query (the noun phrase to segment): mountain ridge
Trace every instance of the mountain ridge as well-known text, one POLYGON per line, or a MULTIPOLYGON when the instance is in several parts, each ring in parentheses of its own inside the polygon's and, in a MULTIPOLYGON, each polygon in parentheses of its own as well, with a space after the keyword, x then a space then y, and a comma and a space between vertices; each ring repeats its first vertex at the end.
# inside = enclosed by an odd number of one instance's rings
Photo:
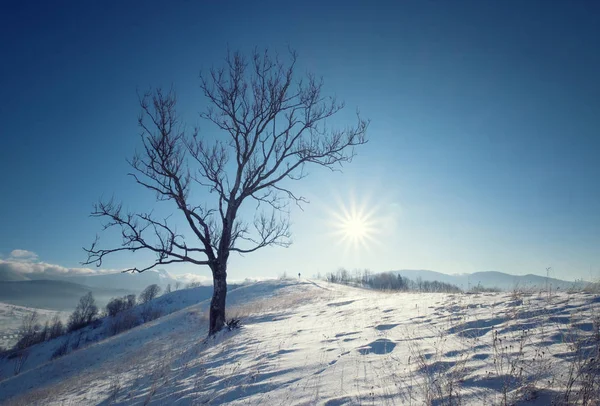
POLYGON ((404 269, 388 271, 413 280, 420 278, 427 281, 437 281, 454 284, 464 290, 469 290, 476 286, 480 285, 485 288, 497 288, 502 290, 546 288, 547 286, 556 289, 582 288, 588 283, 584 281, 569 281, 532 274, 520 275, 514 275, 496 271, 480 271, 472 273, 449 274, 428 270, 415 270, 404 269))
POLYGON ((72 282, 60 280, 46 280, 39 279, 35 280, 15 281, 3 281, 0 285, 0 302, 16 305, 44 309, 67 311, 74 309, 80 298, 80 297, 91 291, 98 306, 103 307, 111 298, 125 295, 133 292, 129 290, 116 288, 110 289, 96 288, 72 282))

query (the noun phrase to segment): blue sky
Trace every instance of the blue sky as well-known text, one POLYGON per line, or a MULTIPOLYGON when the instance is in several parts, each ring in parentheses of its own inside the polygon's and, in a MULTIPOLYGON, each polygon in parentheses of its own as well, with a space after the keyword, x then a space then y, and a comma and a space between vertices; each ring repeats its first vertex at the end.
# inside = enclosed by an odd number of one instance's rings
MULTIPOLYGON (((522 1, 293 2, 192 1, 158 2, 4 2, 0 10, 0 87, 3 93, 0 103, 1 260, 11 262, 14 249, 36 253, 35 261, 76 269, 86 257, 81 247, 89 245, 100 230, 100 221, 88 217, 95 200, 113 195, 129 207, 169 212, 169 206, 155 205, 154 196, 133 184, 126 161, 139 145, 137 90, 173 85, 178 92, 182 117, 208 134, 215 130, 199 120, 197 113, 207 105, 199 90, 198 72, 221 62, 228 48, 250 52, 255 46, 284 52, 288 45, 299 52, 298 72, 311 71, 324 77, 326 91, 346 101, 347 107, 332 124, 344 125, 357 108, 370 120, 369 141, 341 174, 318 169, 293 187, 312 202, 302 211, 292 211, 294 245, 288 249, 270 248, 242 257, 232 255, 228 274, 234 279, 275 276, 282 273, 322 274, 341 266, 382 271, 394 269, 429 269, 450 273, 492 270, 516 274, 543 273, 551 265, 555 278, 600 278, 600 51, 600 8, 597 2, 522 1), (339 240, 339 213, 354 205, 371 219, 370 239, 357 248, 339 240)), ((109 270, 144 264, 150 257, 121 255, 104 262, 109 270)), ((167 267, 170 272, 209 275, 209 270, 192 266, 167 267)), ((114 236, 107 234, 103 239, 109 246, 114 236)))

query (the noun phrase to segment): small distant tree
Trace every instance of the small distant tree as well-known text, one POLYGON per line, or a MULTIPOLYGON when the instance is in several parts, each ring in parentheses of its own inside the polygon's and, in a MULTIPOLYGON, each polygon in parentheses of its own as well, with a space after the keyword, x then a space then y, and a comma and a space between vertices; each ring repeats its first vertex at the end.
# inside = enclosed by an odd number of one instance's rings
POLYGON ((133 308, 136 304, 137 303, 136 296, 135 294, 130 294, 125 297, 127 301, 127 309, 129 309, 133 308))
POLYGON ((424 283, 421 277, 419 275, 416 280, 416 285, 419 292, 422 292, 424 288, 424 283))
POLYGON ((339 278, 342 284, 348 284, 348 283, 350 279, 350 275, 348 271, 344 268, 341 268, 338 270, 339 274, 339 278))
POLYGON ((105 249, 97 248, 98 238, 87 251, 88 257, 84 263, 100 266, 105 256, 122 251, 138 252, 143 249, 156 255, 155 261, 142 268, 132 267, 129 271, 142 272, 161 265, 185 262, 210 268, 213 278, 213 294, 209 311, 209 336, 224 328, 226 322, 227 270, 230 253, 248 254, 268 246, 287 246, 291 245, 288 210, 290 202, 300 205, 308 201, 291 190, 291 182, 307 177, 307 166, 321 166, 335 171, 355 156, 354 148, 367 142, 365 135, 369 123, 357 114, 357 123, 337 129, 330 128, 331 119, 345 106, 334 98, 323 95, 323 81, 311 73, 299 78, 295 73, 296 53, 291 51, 288 59, 255 50, 248 59, 239 52, 228 54, 223 67, 211 69, 207 74, 201 74, 200 87, 208 104, 200 116, 212 124, 222 136, 200 136, 197 131, 187 132, 177 113, 175 93, 158 90, 141 97, 142 114, 139 119, 143 148, 130 162, 133 177, 138 184, 156 194, 157 200, 172 201, 198 245, 192 244, 165 219, 157 218, 150 213, 126 213, 120 204, 113 201, 99 202, 91 215, 106 219, 105 228, 118 227, 123 237, 121 246, 105 249), (244 205, 251 201, 256 207, 254 221, 245 221, 240 217, 244 205), (193 200, 202 195, 202 190, 214 197, 205 201, 193 200))
POLYGON ((23 317, 21 325, 18 331, 18 341, 15 345, 15 349, 24 349, 44 340, 40 333, 41 327, 39 323, 39 318, 38 313, 35 311, 23 317))
POLYGON ((168 284, 165 289, 165 293, 164 291, 165 294, 171 293, 171 284, 168 284))
POLYGON ((140 303, 144 304, 149 302, 158 296, 160 292, 161 288, 156 284, 152 284, 145 288, 140 295, 139 298, 140 303))
POLYGON ((96 317, 99 311, 92 294, 92 292, 88 292, 87 294, 80 298, 80 300, 74 311, 70 316, 68 323, 68 331, 74 331, 80 329, 90 324, 96 317))
POLYGON ((27 349, 21 349, 23 350, 19 350, 16 354, 16 356, 14 359, 13 369, 14 371, 14 375, 19 375, 29 356, 29 350, 27 349))
POLYGON ((178 280, 175 284, 175 290, 179 290, 181 287, 182 283, 179 281, 178 280))
POLYGON ((40 341, 45 341, 49 339, 50 324, 48 320, 46 320, 44 324, 44 326, 41 330, 39 334, 40 336, 40 341))
POLYGON ((107 315, 113 317, 123 311, 127 308, 127 302, 125 298, 113 298, 107 303, 106 308, 107 315))
POLYGON ((48 333, 48 340, 50 340, 58 337, 64 334, 64 327, 62 322, 59 316, 55 315, 51 321, 48 333))

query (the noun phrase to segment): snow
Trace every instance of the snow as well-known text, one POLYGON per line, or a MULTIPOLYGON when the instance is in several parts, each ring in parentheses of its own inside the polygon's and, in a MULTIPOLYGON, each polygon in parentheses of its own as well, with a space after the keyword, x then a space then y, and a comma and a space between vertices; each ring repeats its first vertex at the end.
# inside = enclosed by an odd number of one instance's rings
POLYGON ((158 404, 306 405, 379 404, 463 404, 469 405, 515 403, 534 405, 548 404, 562 391, 574 354, 572 341, 591 346, 600 335, 597 324, 599 300, 597 296, 581 293, 557 293, 549 297, 544 293, 427 294, 379 292, 316 281, 261 281, 229 291, 228 315, 242 319, 243 328, 222 332, 216 337, 207 339, 207 311, 209 300, 200 301, 200 291, 181 290, 159 298, 153 305, 170 314, 115 336, 106 337, 101 326, 95 329, 97 338, 61 358, 48 360, 54 344, 47 342, 34 347, 21 373, 15 376, 10 373, 11 360, 1 360, 0 404, 158 404))
POLYGON ((11 348, 18 340, 17 335, 23 319, 34 312, 38 314, 40 324, 43 325, 47 320, 49 323, 56 314, 64 321, 68 318, 68 313, 59 311, 44 309, 40 309, 21 306, 0 302, 0 347, 5 348, 11 348))

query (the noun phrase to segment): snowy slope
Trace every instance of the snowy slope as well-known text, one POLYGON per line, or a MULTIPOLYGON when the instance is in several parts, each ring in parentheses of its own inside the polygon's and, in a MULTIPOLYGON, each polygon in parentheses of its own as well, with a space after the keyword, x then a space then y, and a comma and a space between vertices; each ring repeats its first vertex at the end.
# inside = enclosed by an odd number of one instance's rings
POLYGON ((158 404, 340 405, 345 404, 504 404, 546 405, 563 391, 576 347, 590 349, 600 341, 598 323, 600 299, 594 295, 559 293, 549 298, 545 294, 440 294, 384 293, 313 281, 267 281, 233 290, 229 296, 230 316, 240 316, 245 324, 241 329, 224 332, 216 338, 206 340, 206 301, 183 308, 167 316, 121 334, 93 344, 51 362, 40 363, 20 374, 0 382, 0 404, 158 404))
MULTIPOLYGON (((21 373, 45 363, 51 360, 53 354, 65 341, 69 341, 69 347, 84 347, 111 337, 111 324, 115 318, 107 317, 92 325, 75 332, 34 346, 28 351, 28 359, 21 369, 21 373)), ((197 288, 181 290, 160 296, 147 305, 139 305, 132 309, 132 314, 136 319, 140 318, 145 310, 157 310, 163 315, 167 315, 210 298, 212 294, 212 287, 202 286, 197 288)), ((14 373, 14 360, 2 359, 0 363, 0 376, 8 376, 14 373)), ((61 313, 66 321, 70 313, 61 313)), ((40 317, 51 311, 40 311, 40 317)))
POLYGON ((68 313, 58 311, 19 306, 0 302, 0 347, 7 348, 11 348, 18 340, 17 336, 18 330, 21 326, 23 319, 28 315, 35 312, 38 314, 40 324, 43 325, 46 321, 50 321, 57 314, 62 320, 66 320, 68 317, 68 313))

